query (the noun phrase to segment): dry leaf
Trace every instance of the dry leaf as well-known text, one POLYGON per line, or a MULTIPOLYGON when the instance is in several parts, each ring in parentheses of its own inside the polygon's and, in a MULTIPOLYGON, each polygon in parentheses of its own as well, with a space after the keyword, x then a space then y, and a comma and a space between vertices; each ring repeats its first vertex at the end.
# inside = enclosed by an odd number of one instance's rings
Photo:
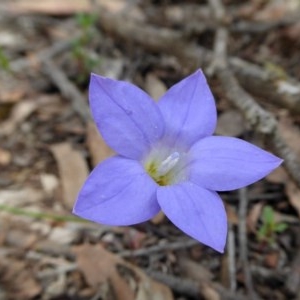
POLYGON ((4 149, 0 148, 0 166, 3 165, 1 166, 6 166, 10 164, 12 157, 11 153, 8 151, 4 149))
POLYGON ((280 166, 270 173, 266 178, 266 179, 272 183, 282 184, 288 180, 288 175, 285 170, 282 166, 280 166))
POLYGON ((29 268, 25 265, 25 262, 21 262, 14 259, 10 259, 6 258, 5 260, 0 260, 0 273, 4 275, 1 278, 1 282, 5 288, 5 289, 9 295, 8 299, 23 300, 29 300, 34 298, 40 294, 42 290, 42 288, 39 283, 35 279, 32 273, 29 268))
POLYGON ((214 276, 213 275, 210 271, 198 262, 192 260, 186 257, 180 256, 178 258, 178 265, 183 276, 198 281, 206 281, 208 282, 212 280, 214 276))
POLYGON ((87 146, 89 150, 91 156, 92 162, 92 164, 94 167, 99 163, 105 159, 113 155, 114 153, 107 145, 98 131, 94 123, 90 122, 89 122, 87 126, 87 134, 86 132, 87 138, 87 146))
POLYGON ((16 190, 4 190, 0 191, 0 205, 18 206, 22 206, 27 205, 33 203, 37 203, 43 200, 45 196, 43 192, 41 190, 29 188, 22 188, 24 189, 16 190))
POLYGON ((272 21, 276 21, 280 20, 284 18, 288 18, 291 15, 295 14, 296 11, 299 11, 300 7, 300 2, 297 0, 274 0, 272 1, 267 1, 265 6, 259 10, 253 15, 253 19, 257 21, 264 21, 268 22, 272 21))
POLYGON ((27 232, 23 230, 15 229, 9 229, 6 234, 5 241, 6 245, 16 248, 22 248, 23 250, 27 249, 33 245, 38 239, 37 235, 35 233, 27 232))
POLYGON ((300 132, 299 128, 294 125, 292 120, 291 119, 288 115, 281 115, 279 120, 278 127, 279 133, 286 142, 291 149, 300 157, 300 142, 299 144, 300 136, 300 132))
POLYGON ((68 15, 80 12, 86 12, 90 11, 90 4, 88 0, 67 0, 63 1, 57 0, 45 0, 41 1, 31 0, 21 0, 19 1, 11 1, 7 2, 3 8, 3 10, 16 14, 33 13, 45 14, 58 15, 68 15))
POLYGON ((268 267, 273 269, 277 268, 280 258, 280 253, 277 251, 272 251, 274 252, 267 253, 264 257, 264 265, 268 267))
POLYGON ((261 201, 260 203, 258 203, 254 204, 249 213, 247 217, 247 228, 248 228, 250 232, 255 233, 257 232, 256 227, 261 214, 262 209, 264 205, 261 201))
POLYGON ((15 103, 19 101, 24 98, 25 95, 30 93, 31 89, 31 86, 30 86, 28 81, 23 79, 19 79, 13 76, 6 73, 0 73, 1 88, 0 91, 0 103, 15 103))
MULTIPOLYGON (((300 158, 300 142, 299 144, 300 136, 300 130, 295 126, 291 120, 288 115, 281 115, 278 126, 279 132, 289 147, 300 158)), ((285 188, 290 204, 295 208, 300 218, 300 191, 297 187, 292 180, 289 180, 288 176, 282 168, 280 176, 284 179, 285 178, 284 182, 286 183, 285 188)))
POLYGON ((0 134, 5 135, 9 135, 13 133, 17 126, 30 116, 37 108, 38 107, 37 102, 30 100, 25 100, 21 102, 15 105, 16 106, 12 109, 11 116, 6 121, 2 122, 0 129, 0 134))
POLYGON ((148 73, 145 80, 145 89, 154 100, 157 100, 166 93, 167 89, 167 88, 163 82, 153 73, 148 73))
POLYGON ((238 110, 232 109, 230 109, 225 111, 225 112, 221 114, 218 120, 216 131, 216 134, 220 135, 237 137, 238 136, 242 134, 246 128, 246 124, 242 115, 238 110))
MULTIPOLYGON (((21 0, 17 1, 8 1, 0 6, 0 10, 10 13, 17 14, 31 13, 46 14, 54 15, 59 16, 70 15, 83 12, 92 12, 94 8, 92 2, 88 0, 66 0, 62 1, 58 0, 45 0, 41 1, 31 0, 21 0)), ((126 0, 116 0, 112 1, 108 0, 95 0, 96 4, 101 6, 107 10, 111 13, 120 13, 125 10, 126 10, 128 3, 126 0)), ((130 16, 138 20, 144 20, 145 17, 142 11, 138 7, 134 6, 129 9, 130 16)))
POLYGON ((169 288, 151 279, 140 269, 126 262, 117 256, 107 251, 101 245, 85 245, 74 247, 73 250, 76 256, 78 265, 83 274, 88 285, 98 290, 103 286, 105 285, 112 290, 116 300, 173 300, 172 294, 169 288))
POLYGON ((183 257, 179 257, 179 263, 180 271, 182 272, 184 276, 190 278, 198 283, 199 283, 199 287, 201 290, 201 294, 205 300, 220 300, 220 296, 218 292, 213 288, 212 284, 213 274, 208 270, 201 265, 201 264, 189 259, 183 257))
POLYGON ((63 192, 63 201, 67 208, 71 209, 77 197, 79 191, 88 175, 88 167, 86 162, 82 155, 79 151, 72 149, 72 146, 68 143, 62 143, 51 146, 51 150, 57 162, 61 181, 63 192))
POLYGON ((236 212, 234 208, 230 205, 226 203, 224 203, 225 207, 228 220, 229 223, 233 225, 237 225, 238 223, 238 217, 236 212))
POLYGON ((290 204, 295 208, 297 212, 299 217, 300 217, 300 191, 294 182, 290 180, 286 183, 285 188, 286 193, 289 199, 290 204))
POLYGON ((294 40, 299 43, 300 37, 300 21, 296 23, 290 26, 289 26, 282 31, 282 34, 292 40, 294 40))
POLYGON ((165 218, 165 214, 161 211, 151 219, 151 222, 156 225, 161 223, 163 222, 165 218))
POLYGON ((45 193, 48 197, 52 197, 59 184, 59 181, 57 177, 53 174, 42 173, 40 176, 40 178, 41 184, 45 192, 45 193))

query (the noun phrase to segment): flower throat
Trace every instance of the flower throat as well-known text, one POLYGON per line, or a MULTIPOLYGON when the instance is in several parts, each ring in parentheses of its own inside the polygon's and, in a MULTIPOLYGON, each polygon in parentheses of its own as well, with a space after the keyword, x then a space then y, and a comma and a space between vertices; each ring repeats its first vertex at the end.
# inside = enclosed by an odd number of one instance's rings
POLYGON ((177 174, 176 170, 181 157, 180 153, 176 151, 175 151, 168 156, 163 161, 159 161, 159 160, 154 158, 147 163, 146 162, 145 168, 148 174, 152 177, 155 182, 161 186, 166 186, 172 184, 176 181, 177 174))

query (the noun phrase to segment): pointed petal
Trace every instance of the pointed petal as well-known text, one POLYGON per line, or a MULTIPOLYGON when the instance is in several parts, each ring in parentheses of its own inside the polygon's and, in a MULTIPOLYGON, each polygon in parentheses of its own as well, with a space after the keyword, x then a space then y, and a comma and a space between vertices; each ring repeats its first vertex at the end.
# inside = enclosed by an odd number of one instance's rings
POLYGON ((179 228, 187 234, 204 244, 222 253, 223 253, 227 234, 227 219, 225 209, 222 201, 217 193, 202 188, 190 182, 186 182, 181 184, 167 187, 160 187, 157 192, 158 201, 163 211, 170 220, 179 228))
POLYGON ((203 137, 212 135, 216 126, 216 109, 214 99, 206 80, 201 70, 199 70, 172 87, 160 100, 158 104, 165 120, 167 139, 174 143, 179 142, 187 147, 189 147, 198 140, 203 137))
POLYGON ((138 162, 133 160, 117 156, 105 160, 95 168, 86 181, 79 194, 73 210, 73 213, 83 218, 96 222, 108 225, 129 225, 142 222, 148 220, 158 213, 160 209, 156 199, 157 184, 146 174, 144 170, 138 162))
POLYGON ((189 180, 205 188, 218 191, 223 191, 237 189, 253 183, 261 179, 267 175, 281 164, 282 160, 275 156, 251 144, 240 139, 229 137, 214 136, 205 138, 196 143, 190 150, 189 155, 192 162, 189 164, 190 172, 189 180))
POLYGON ((153 100, 147 94, 137 87, 127 82, 113 80, 92 74, 90 83, 89 96, 91 111, 96 124, 104 139, 111 148, 119 154, 129 158, 138 159, 142 158, 143 154, 147 152, 151 144, 156 142, 163 134, 164 130, 164 124, 161 113, 153 100))

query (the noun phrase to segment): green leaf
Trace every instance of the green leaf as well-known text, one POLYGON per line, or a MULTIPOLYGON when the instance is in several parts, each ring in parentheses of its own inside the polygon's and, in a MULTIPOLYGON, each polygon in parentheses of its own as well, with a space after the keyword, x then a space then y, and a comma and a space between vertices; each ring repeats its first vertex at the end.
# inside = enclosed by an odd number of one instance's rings
POLYGON ((275 230, 277 233, 280 233, 284 231, 288 228, 288 224, 284 223, 278 223, 277 225, 276 223, 275 230))
POLYGON ((274 211, 272 207, 267 205, 268 206, 265 206, 263 210, 262 215, 263 222, 267 224, 271 227, 274 227, 272 226, 275 222, 275 218, 274 211))
POLYGON ((10 64, 9 60, 5 54, 4 53, 3 49, 0 46, 0 69, 2 68, 3 70, 8 71, 10 70, 10 64))
POLYGON ((266 238, 267 234, 267 230, 268 231, 266 226, 262 225, 259 229, 257 234, 258 238, 259 239, 261 240, 266 238))

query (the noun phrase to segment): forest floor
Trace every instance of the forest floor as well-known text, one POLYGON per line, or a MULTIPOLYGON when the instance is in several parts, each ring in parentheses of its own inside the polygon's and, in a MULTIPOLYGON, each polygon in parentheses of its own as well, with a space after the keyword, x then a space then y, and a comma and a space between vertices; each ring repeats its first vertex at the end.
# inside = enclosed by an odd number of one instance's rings
POLYGON ((59 300, 174 300, 203 299, 207 300, 250 299, 300 299, 300 27, 300 0, 209 0, 143 0, 64 0, 0 0, 0 300, 59 300), (87 93, 90 72, 108 77, 133 82, 157 100, 171 86, 199 68, 204 71, 216 100, 218 115, 217 134, 242 138, 283 158, 284 164, 266 178, 242 190, 221 194, 228 216, 229 230, 225 253, 220 254, 190 238, 179 230, 161 213, 149 222, 129 227, 109 227, 82 220, 72 215, 72 209, 77 193, 91 170, 101 161, 112 154, 99 135, 90 116, 87 93))

